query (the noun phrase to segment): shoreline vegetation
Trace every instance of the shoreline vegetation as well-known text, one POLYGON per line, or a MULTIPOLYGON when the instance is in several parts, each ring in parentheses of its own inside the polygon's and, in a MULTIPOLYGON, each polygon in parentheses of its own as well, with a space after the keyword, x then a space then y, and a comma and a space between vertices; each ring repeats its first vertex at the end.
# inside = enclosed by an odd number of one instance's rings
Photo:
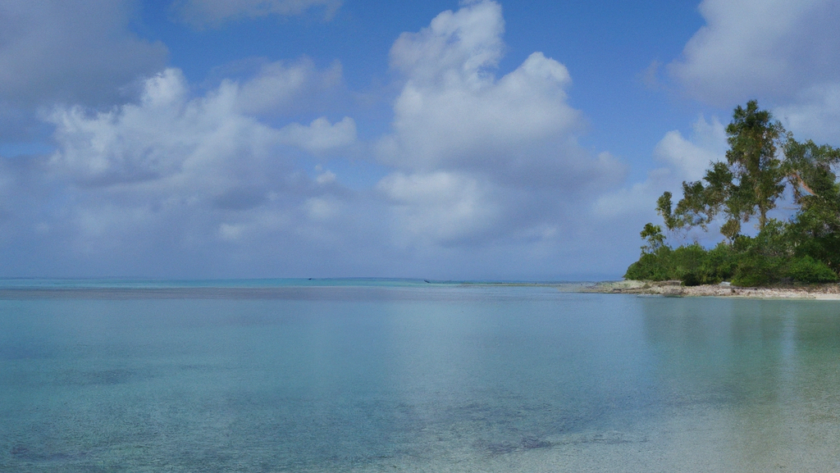
POLYGON ((580 288, 581 293, 652 295, 671 297, 730 297, 737 298, 770 299, 840 300, 840 284, 782 284, 770 286, 754 287, 741 287, 728 284, 710 284, 691 286, 684 286, 680 280, 666 281, 647 281, 626 280, 622 281, 602 282, 580 288))
POLYGON ((672 192, 664 192, 656 203, 656 211, 662 218, 667 235, 659 225, 647 223, 640 234, 644 241, 639 259, 628 267, 623 279, 630 281, 647 281, 647 288, 615 287, 620 291, 646 291, 704 295, 752 294, 763 288, 775 295, 820 294, 834 293, 840 270, 840 185, 837 174, 840 163, 840 149, 808 142, 797 142, 768 111, 760 110, 756 101, 749 101, 745 108, 735 107, 732 121, 726 128, 729 146, 725 161, 711 162, 702 180, 682 183, 681 197, 674 206, 672 192), (715 246, 703 245, 698 241, 710 228, 718 230, 723 238, 715 246), (673 247, 667 243, 673 239, 684 241, 689 235, 693 243, 673 247), (742 226, 751 221, 755 223, 755 231, 744 232, 742 226), (783 211, 775 211, 778 202, 784 202, 783 211), (679 285, 666 283, 678 280, 679 285))

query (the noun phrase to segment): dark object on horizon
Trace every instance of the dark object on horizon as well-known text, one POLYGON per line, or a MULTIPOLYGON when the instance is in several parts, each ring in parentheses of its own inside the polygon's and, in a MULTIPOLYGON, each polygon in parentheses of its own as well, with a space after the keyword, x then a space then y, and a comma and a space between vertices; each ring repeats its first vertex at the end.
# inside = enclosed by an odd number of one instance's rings
POLYGON ((425 284, 426 283, 430 283, 430 281, 426 279, 424 279, 425 284))

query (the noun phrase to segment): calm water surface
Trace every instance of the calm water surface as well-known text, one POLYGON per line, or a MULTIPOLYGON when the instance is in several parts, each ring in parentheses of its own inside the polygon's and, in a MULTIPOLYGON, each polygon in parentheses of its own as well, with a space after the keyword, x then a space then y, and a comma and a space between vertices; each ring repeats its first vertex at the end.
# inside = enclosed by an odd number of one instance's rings
POLYGON ((272 285, 268 283, 217 288, 156 285, 115 288, 97 283, 81 289, 39 284, 0 287, 0 428, 0 471, 220 471, 267 472, 378 471, 840 471, 840 302, 778 301, 645 297, 567 293, 554 288, 397 284, 272 285))

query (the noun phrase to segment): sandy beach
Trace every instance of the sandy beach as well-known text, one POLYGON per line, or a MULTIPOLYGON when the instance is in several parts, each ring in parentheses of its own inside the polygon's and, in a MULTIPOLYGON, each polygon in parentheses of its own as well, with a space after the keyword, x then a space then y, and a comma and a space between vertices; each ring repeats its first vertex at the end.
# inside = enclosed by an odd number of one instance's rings
POLYGON ((739 287, 726 284, 691 286, 682 286, 679 281, 652 282, 627 280, 628 281, 603 282, 584 288, 584 292, 625 294, 656 295, 678 297, 727 297, 773 299, 802 299, 825 300, 840 300, 840 284, 794 285, 752 288, 753 287, 739 287))

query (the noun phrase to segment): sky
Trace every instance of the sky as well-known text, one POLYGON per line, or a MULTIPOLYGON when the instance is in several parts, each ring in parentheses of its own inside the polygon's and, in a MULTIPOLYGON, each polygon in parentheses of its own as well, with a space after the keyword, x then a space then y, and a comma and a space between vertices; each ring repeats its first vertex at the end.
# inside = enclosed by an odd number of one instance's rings
POLYGON ((336 277, 388 277, 445 280, 587 280, 619 278, 639 254, 639 232, 646 222, 659 223, 654 200, 666 190, 677 191, 684 180, 698 180, 711 161, 725 159, 726 129, 734 108, 754 98, 798 138, 840 147, 840 3, 833 0, 652 0, 648 1, 434 0, 419 2, 347 0, 1 0, 0 5, 0 277, 102 277, 178 279, 336 277))

